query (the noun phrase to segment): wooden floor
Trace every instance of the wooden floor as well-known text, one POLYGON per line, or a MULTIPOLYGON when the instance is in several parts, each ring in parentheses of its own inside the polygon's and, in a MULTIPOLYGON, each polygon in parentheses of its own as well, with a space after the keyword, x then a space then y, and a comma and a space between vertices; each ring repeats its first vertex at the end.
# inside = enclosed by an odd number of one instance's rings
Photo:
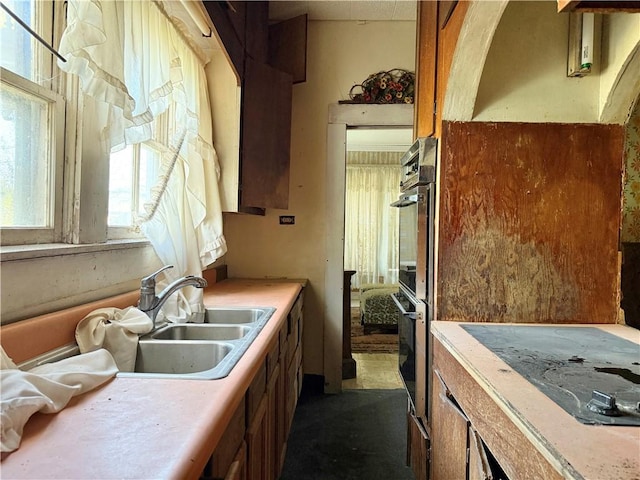
POLYGON ((356 378, 342 381, 342 390, 365 389, 394 389, 403 388, 402 380, 398 372, 398 353, 354 353, 352 356, 356 363, 356 378))

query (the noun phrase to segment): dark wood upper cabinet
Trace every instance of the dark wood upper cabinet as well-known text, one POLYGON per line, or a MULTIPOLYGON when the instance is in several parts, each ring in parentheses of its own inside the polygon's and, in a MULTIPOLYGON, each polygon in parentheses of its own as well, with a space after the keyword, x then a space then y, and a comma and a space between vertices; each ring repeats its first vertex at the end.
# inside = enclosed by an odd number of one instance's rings
POLYGON ((268 63, 272 66, 292 75, 294 84, 306 81, 306 59, 307 37, 307 15, 305 14, 269 26, 269 50, 268 63))
POLYGON ((205 6, 213 22, 218 39, 237 75, 240 92, 240 115, 239 164, 237 169, 238 201, 229 211, 263 214, 265 208, 288 208, 292 91, 292 73, 296 75, 296 81, 304 81, 306 74, 306 16, 302 19, 294 19, 269 27, 268 1, 204 1, 205 6))
POLYGON ((246 57, 252 58, 253 60, 264 63, 268 63, 268 39, 269 35, 268 2, 263 1, 240 2, 246 5, 245 43, 246 57))
POLYGON ((640 2, 636 1, 622 0, 624 1, 608 0, 557 0, 558 8, 558 12, 583 12, 606 13, 627 12, 632 13, 636 13, 640 12, 640 2))
POLYGON ((212 21, 215 28, 215 34, 219 43, 223 46, 229 60, 239 78, 243 77, 245 50, 244 45, 245 7, 244 2, 204 1, 203 3, 212 21))
POLYGON ((288 207, 292 93, 292 76, 263 63, 246 58, 245 75, 243 86, 241 141, 241 172, 240 207, 280 208, 284 210, 288 207))

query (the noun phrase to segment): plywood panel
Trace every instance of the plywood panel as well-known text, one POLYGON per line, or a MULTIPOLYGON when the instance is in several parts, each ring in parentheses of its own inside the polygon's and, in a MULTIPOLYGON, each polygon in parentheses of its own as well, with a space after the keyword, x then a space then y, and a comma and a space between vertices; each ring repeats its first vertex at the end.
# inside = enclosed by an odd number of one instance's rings
POLYGON ((620 222, 621 175, 625 130, 616 125, 542 124, 445 122, 443 126, 443 148, 441 162, 440 209, 438 267, 438 320, 453 320, 503 322, 574 323, 616 323, 619 303, 619 272, 618 237, 620 222))

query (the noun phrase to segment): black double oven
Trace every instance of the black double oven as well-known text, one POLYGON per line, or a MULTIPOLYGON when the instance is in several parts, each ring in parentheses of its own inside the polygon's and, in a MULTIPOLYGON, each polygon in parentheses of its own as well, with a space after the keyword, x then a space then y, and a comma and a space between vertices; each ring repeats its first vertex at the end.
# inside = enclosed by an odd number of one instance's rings
POLYGON ((434 231, 437 139, 432 138, 419 138, 402 157, 401 162, 403 172, 400 196, 391 206, 399 209, 399 292, 392 297, 398 308, 399 371, 411 401, 411 407, 417 417, 427 422, 429 390, 428 373, 430 368, 429 325, 433 315, 434 231))

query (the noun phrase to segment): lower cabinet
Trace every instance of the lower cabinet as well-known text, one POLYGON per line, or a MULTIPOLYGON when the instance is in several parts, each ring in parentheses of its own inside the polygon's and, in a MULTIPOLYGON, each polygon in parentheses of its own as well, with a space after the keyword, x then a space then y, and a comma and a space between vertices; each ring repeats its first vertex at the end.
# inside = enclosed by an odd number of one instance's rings
POLYGON ((435 369, 433 377, 432 403, 433 411, 431 426, 432 446, 430 461, 431 465, 431 479, 438 480, 456 479, 465 480, 509 480, 490 453, 485 447, 480 436, 457 403, 454 397, 447 387, 439 372, 435 369))
POLYGON ((430 439, 420 420, 409 410, 407 413, 407 463, 411 468, 414 474, 416 480, 428 480, 429 474, 430 439))
MULTIPOLYGON (((246 403, 244 398, 233 415, 215 451, 204 470, 201 477, 203 480, 222 479, 226 479, 231 471, 234 463, 239 461, 243 471, 245 470, 246 458, 246 448, 244 444, 244 440, 246 428, 246 403)), ((234 470, 238 470, 237 466, 234 470)))
POLYGON ((285 459, 288 435, 291 427, 299 395, 301 390, 302 374, 303 291, 301 292, 279 334, 272 342, 263 363, 258 370, 213 454, 201 476, 201 480, 276 480, 280 475, 285 459))
POLYGON ((269 474, 268 455, 269 451, 268 434, 267 397, 265 393, 257 407, 246 432, 247 456, 247 474, 249 479, 268 479, 272 477, 269 474))

